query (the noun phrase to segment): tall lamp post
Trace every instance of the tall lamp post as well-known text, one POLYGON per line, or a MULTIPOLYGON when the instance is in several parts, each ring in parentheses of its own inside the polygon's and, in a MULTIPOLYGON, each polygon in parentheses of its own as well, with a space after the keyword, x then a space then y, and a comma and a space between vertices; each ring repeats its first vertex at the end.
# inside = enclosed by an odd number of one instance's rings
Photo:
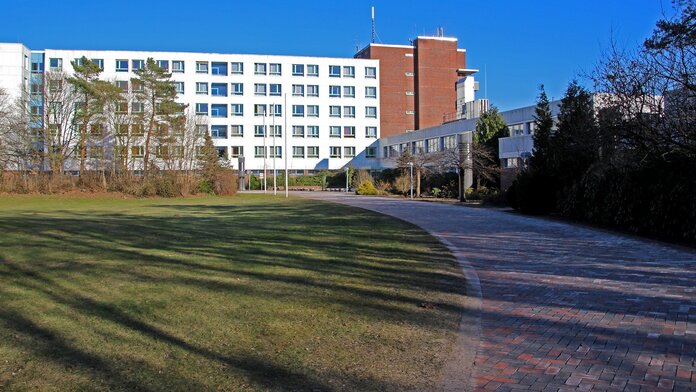
POLYGON ((347 193, 349 190, 349 167, 347 167, 345 168, 346 178, 346 183, 345 192, 347 193))
POLYGON ((413 199, 413 162, 408 162, 408 165, 410 169, 410 198, 413 199))
POLYGON ((276 141, 275 112, 275 104, 273 104, 272 128, 273 146, 273 165, 272 163, 273 169, 273 186, 274 196, 277 195, 277 187, 276 172, 277 174, 276 167, 276 141))
POLYGON ((264 150, 263 171, 263 190, 265 194, 267 191, 267 157, 266 136, 267 138, 266 131, 267 133, 265 121, 266 115, 264 111, 263 118, 263 141, 264 145, 263 146, 264 150))
POLYGON ((288 136, 287 117, 287 93, 285 93, 284 100, 285 111, 284 114, 284 129, 283 133, 284 139, 284 144, 283 151, 285 166, 285 196, 287 199, 289 195, 288 192, 289 192, 288 187, 289 181, 288 174, 289 176, 288 163, 288 151, 287 140, 288 136))

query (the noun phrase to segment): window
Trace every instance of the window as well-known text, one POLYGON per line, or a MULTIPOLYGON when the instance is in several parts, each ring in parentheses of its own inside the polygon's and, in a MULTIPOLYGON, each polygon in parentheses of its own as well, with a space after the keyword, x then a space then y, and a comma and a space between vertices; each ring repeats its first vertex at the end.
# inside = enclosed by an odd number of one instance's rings
POLYGON ((208 115, 208 104, 206 103, 196 103, 195 111, 197 115, 208 115))
POLYGON ((307 108, 307 117, 319 117, 319 106, 317 105, 308 105, 307 108))
POLYGON ((431 138, 426 140, 426 144, 427 152, 435 152, 439 150, 439 142, 438 138, 431 138))
POLYGON ((93 61, 103 72, 104 66, 104 60, 102 59, 91 59, 92 63, 93 61))
POLYGON ((232 83, 231 86, 231 95, 243 95, 243 84, 241 83, 232 83))
POLYGON ((185 93, 184 86, 184 82, 174 82, 175 88, 177 93, 179 94, 183 94, 185 93))
POLYGON ((231 158, 237 158, 241 156, 243 156, 243 146, 231 146, 230 149, 230 154, 231 158))
POLYGON ((207 74, 208 72, 208 66, 209 66, 208 62, 204 62, 198 61, 196 63, 196 73, 203 73, 207 74))
POLYGON ((335 146, 331 146, 330 148, 329 146, 330 152, 330 158, 340 158, 341 156, 341 147, 335 146))
POLYGON ((267 95, 267 85, 265 84, 256 83, 254 86, 254 89, 255 95, 259 96, 263 96, 267 95))
POLYGON ((355 87, 353 86, 344 86, 343 89, 343 95, 344 97, 353 98, 355 97, 355 87))
POLYGON ((131 149, 131 155, 136 158, 142 158, 144 155, 144 146, 132 146, 131 149))
POLYGON ((377 108, 372 106, 369 106, 365 107, 365 114, 366 118, 376 118, 377 116, 377 108))
POLYGON ((211 128, 211 138, 227 138, 227 126, 225 125, 212 125, 211 128))
POLYGON ((299 85, 295 84, 293 85, 292 86, 292 95, 295 96, 304 96, 304 85, 299 85))
POLYGON ((90 131, 91 135, 96 136, 102 136, 103 134, 104 128, 102 124, 91 124, 90 127, 90 131))
POLYGON ((257 75, 266 75, 267 73, 267 64, 263 63, 255 63, 254 69, 254 73, 257 75))
POLYGON ((50 58, 49 61, 49 69, 54 70, 58 70, 62 69, 62 62, 63 62, 62 58, 50 58))
POLYGON ((243 63, 239 62, 232 62, 231 65, 231 73, 234 74, 243 74, 243 63))
POLYGON ((137 59, 131 61, 133 71, 140 70, 144 68, 144 60, 137 60, 137 59))
POLYGON ((243 135, 243 125, 231 125, 230 128, 230 137, 242 137, 243 135))
POLYGON ((231 116, 243 116, 243 104, 231 104, 231 116))
POLYGON ((304 126, 299 125, 295 125, 292 129, 292 136, 295 137, 304 137, 304 126))
POLYGON ((129 64, 128 60, 124 60, 118 59, 120 60, 116 60, 116 72, 127 72, 129 71, 128 62, 129 64))
POLYGON ((271 104, 270 107, 270 116, 273 116, 278 117, 282 116, 282 105, 280 104, 271 104))
POLYGON ((254 107, 254 115, 257 116, 265 116, 266 114, 266 105, 264 104, 255 104, 254 107))
POLYGON ((304 117, 305 114, 304 109, 305 109, 304 105, 293 105, 293 117, 304 117))
POLYGON ((330 126, 329 131, 330 129, 329 136, 332 138, 340 138, 341 136, 341 130, 340 126, 330 126))
POLYGON ((208 129, 207 125, 195 125, 195 131, 197 136, 204 136, 207 132, 208 129))
POLYGON ((307 137, 310 138, 318 138, 319 136, 319 127, 317 126, 308 126, 307 129, 307 137))
POLYGON ((257 137, 264 137, 265 135, 265 131, 266 127, 263 125, 255 125, 254 130, 254 136, 257 137))
POLYGON ((355 147, 347 146, 345 147, 344 148, 344 157, 348 158, 355 157, 355 147))
POLYGON ((307 96, 312 97, 318 97, 319 95, 319 86, 317 85, 307 85, 307 96))
POLYGON ((304 158, 304 147, 300 146, 293 146, 293 158, 304 158))
MULTIPOLYGON (((121 91, 122 92, 127 93, 128 91, 128 81, 116 81, 116 85, 121 91)), ((52 80, 51 82, 53 82, 52 80)))
POLYGON ((227 105, 225 104, 212 104, 211 107, 211 116, 214 117, 222 118, 223 117, 227 117, 227 105))
POLYGON ((376 147, 366 147, 365 152, 365 157, 368 158, 376 158, 376 147))
POLYGON ((211 95, 214 96, 226 96, 228 95, 227 88, 227 83, 212 83, 211 86, 211 95))
POLYGON ((119 114, 124 114, 128 113, 128 102, 124 101, 120 101, 115 103, 115 112, 119 114))
POLYGON ((217 149, 218 158, 227 160, 227 147, 221 147, 219 146, 215 148, 217 149))
POLYGON ((341 67, 337 65, 330 65, 329 68, 329 76, 332 77, 340 77, 341 67))
POLYGON ((134 92, 143 92, 144 90, 143 83, 138 80, 133 80, 132 83, 132 88, 134 92))
POLYGON ((344 66, 343 69, 343 77, 352 78, 356 77, 355 76, 355 67, 353 66, 344 66))
POLYGON ((282 73, 282 71, 281 64, 276 63, 272 63, 270 64, 269 65, 269 74, 272 75, 281 75, 282 73))
POLYGON ((366 132, 365 134, 366 138, 377 138, 377 127, 367 127, 365 128, 366 132))
POLYGON ((211 74, 214 75, 221 75, 225 76, 228 75, 228 66, 227 62, 212 62, 211 65, 211 74))
POLYGON ((184 61, 179 60, 176 60, 172 61, 172 72, 175 73, 183 73, 184 71, 184 61))
POLYGON ((271 134, 271 136, 276 137, 282 137, 282 126, 280 125, 276 125, 274 126, 270 126, 271 134))
POLYGON ((343 137, 346 138, 355 138, 355 127, 353 126, 344 126, 343 129, 343 137))
POLYGON ((450 135, 448 136, 444 136, 442 139, 442 144, 445 150, 450 149, 452 149, 456 147, 456 135, 450 135))
POLYGON ((144 112, 144 104, 141 102, 133 102, 132 105, 132 113, 135 114, 139 114, 144 112))
POLYGON ((365 87, 365 97, 368 98, 376 98, 377 94, 377 90, 376 87, 372 87, 368 86, 369 87, 365 87))
POLYGON ((128 134, 128 128, 129 128, 128 124, 117 124, 116 127, 116 135, 119 136, 127 136, 128 134))
POLYGON ((319 77, 319 66, 314 64, 309 64, 311 65, 307 65, 307 76, 319 77))
POLYGON ((197 82, 196 85, 196 94, 202 94, 207 95, 208 93, 208 83, 202 82, 197 82))
POLYGON ((340 98, 341 96, 341 87, 339 86, 329 86, 329 97, 336 97, 340 98))
POLYGON ((144 129, 142 125, 140 124, 133 124, 131 128, 131 135, 134 136, 144 136, 144 129))
POLYGON ((341 107, 339 106, 330 106, 330 114, 329 112, 330 117, 341 117, 341 107))
POLYGON ((376 79, 376 67, 365 67, 365 78, 374 79, 376 79))
POLYGON ((302 64, 293 64, 292 67, 292 75, 295 76, 304 76, 304 65, 302 64))
POLYGON ((255 154, 253 155, 257 158, 262 158, 266 156, 265 151, 266 153, 265 148, 264 146, 255 146, 254 151, 255 149, 255 154))
POLYGON ((319 156, 319 147, 315 146, 308 146, 307 149, 307 158, 318 158, 319 156))
POLYGON ((281 96, 282 94, 282 85, 280 84, 270 84, 270 90, 269 95, 272 96, 281 96))
POLYGON ((343 113, 344 117, 349 118, 355 118, 355 107, 353 106, 344 106, 343 109, 343 113))
POLYGON ((167 60, 158 60, 157 63, 158 66, 167 72, 169 72, 169 61, 167 60))

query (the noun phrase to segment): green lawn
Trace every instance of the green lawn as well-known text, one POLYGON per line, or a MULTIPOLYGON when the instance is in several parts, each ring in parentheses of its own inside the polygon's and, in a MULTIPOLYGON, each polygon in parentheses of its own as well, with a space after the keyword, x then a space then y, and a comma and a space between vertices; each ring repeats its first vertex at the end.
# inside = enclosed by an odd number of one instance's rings
POLYGON ((0 196, 0 390, 116 390, 120 391, 281 390, 432 390, 456 332, 463 301, 464 281, 446 248, 420 229, 395 219, 354 208, 300 199, 285 199, 261 195, 241 195, 234 198, 124 199, 116 197, 0 196))

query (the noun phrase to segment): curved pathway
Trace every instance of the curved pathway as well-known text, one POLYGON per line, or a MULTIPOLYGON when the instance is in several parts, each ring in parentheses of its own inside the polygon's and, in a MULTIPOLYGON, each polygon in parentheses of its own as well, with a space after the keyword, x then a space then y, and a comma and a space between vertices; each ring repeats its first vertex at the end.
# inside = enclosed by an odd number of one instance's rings
POLYGON ((467 275, 470 313, 463 315, 462 328, 450 368, 445 370, 444 390, 555 391, 578 390, 640 391, 651 390, 696 391, 696 251, 565 223, 522 216, 490 209, 468 208, 454 205, 372 197, 358 197, 340 193, 308 192, 301 196, 347 204, 394 216, 420 226, 442 240, 459 259, 467 275))

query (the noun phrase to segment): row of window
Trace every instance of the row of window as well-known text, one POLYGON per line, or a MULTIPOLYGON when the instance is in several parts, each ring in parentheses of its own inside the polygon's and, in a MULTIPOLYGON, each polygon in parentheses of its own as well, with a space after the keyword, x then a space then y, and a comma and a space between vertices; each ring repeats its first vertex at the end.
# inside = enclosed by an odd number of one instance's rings
POLYGON ((431 138, 425 140, 421 140, 387 146, 383 147, 383 152, 384 158, 396 158, 406 151, 408 151, 412 154, 434 152, 448 150, 457 147, 457 135, 447 135, 447 136, 431 138))
MULTIPOLYGON (((227 104, 219 104, 195 103, 195 113, 198 115, 209 115, 216 118, 224 118, 230 116, 243 116, 244 112, 244 104, 230 104, 230 111, 228 112, 227 104)), ((254 116, 282 116, 282 105, 278 104, 273 104, 269 105, 263 104, 254 104, 254 116)), ((319 105, 292 105, 292 117, 319 117, 319 105)), ((356 118, 356 106, 337 106, 329 105, 329 117, 338 118, 356 118)), ((377 118, 377 107, 373 106, 365 106, 365 118, 377 118)))
MULTIPOLYGON (((195 61, 195 73, 218 75, 239 74, 244 74, 244 62, 221 62, 195 61)), ((146 60, 138 59, 115 59, 115 66, 116 72, 123 72, 136 71, 144 68, 146 60)), ((254 75, 282 75, 282 63, 254 63, 254 75)), ((292 64, 292 76, 319 76, 319 64, 292 64)), ((155 60, 158 66, 167 72, 180 73, 185 73, 185 60, 155 60)), ((329 77, 355 78, 355 66, 328 65, 329 77)), ((50 70, 61 70, 63 66, 63 58, 49 58, 49 66, 50 70)), ((376 79, 376 67, 365 67, 365 78, 376 79)), ((104 59, 91 59, 103 70, 104 64, 104 59)), ((75 64, 80 64, 82 59, 74 59, 75 64)))
MULTIPOLYGON (((244 129, 243 125, 212 125, 210 129, 211 138, 224 139, 231 137, 244 137, 244 129)), ((306 126, 302 125, 292 125, 292 138, 320 138, 320 127, 313 125, 306 126)), ((329 137, 336 138, 356 138, 356 126, 329 126, 329 137)), ((274 137, 282 137, 282 125, 254 125, 254 137, 263 137, 267 135, 267 130, 270 130, 269 136, 274 137)), ((377 127, 369 126, 365 128, 365 138, 377 138, 377 127)), ((201 131, 205 131, 206 125, 201 125, 201 131)))
MULTIPOLYGON (((216 83, 196 82, 196 94, 202 95, 223 96, 225 97, 229 95, 240 96, 244 94, 244 87, 243 83, 231 83, 228 91, 228 83, 216 83)), ((277 84, 254 83, 254 95, 259 96, 282 96, 282 84, 277 84)), ((308 85, 292 84, 292 95, 298 97, 319 97, 319 85, 308 85)), ((356 94, 356 90, 355 86, 332 86, 329 86, 329 97, 334 97, 355 98, 356 94)), ((364 92, 365 98, 377 98, 377 88, 373 86, 366 86, 364 92)), ((185 89, 184 82, 174 82, 178 94, 185 94, 185 89)))

